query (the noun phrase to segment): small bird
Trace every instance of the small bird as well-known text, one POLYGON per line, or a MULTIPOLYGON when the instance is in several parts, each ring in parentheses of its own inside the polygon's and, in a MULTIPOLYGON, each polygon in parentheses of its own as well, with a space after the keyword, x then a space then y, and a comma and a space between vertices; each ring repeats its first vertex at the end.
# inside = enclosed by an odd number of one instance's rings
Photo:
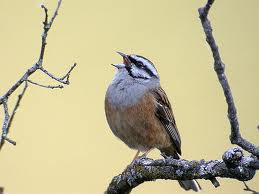
MULTIPOLYGON (((123 63, 115 64, 112 65, 118 69, 112 82, 108 87, 105 98, 105 111, 107 120, 112 132, 130 148, 137 150, 137 153, 133 160, 134 161, 138 156, 140 152, 144 152, 144 157, 151 150, 155 148, 159 149, 164 155, 173 157, 176 159, 180 159, 181 151, 181 140, 179 132, 177 128, 171 106, 165 91, 161 88, 159 75, 153 63, 143 56, 133 54, 129 55, 119 52, 118 52, 123 58, 123 63)), ((179 180, 180 186, 186 190, 200 191, 201 187, 196 180, 179 180)))

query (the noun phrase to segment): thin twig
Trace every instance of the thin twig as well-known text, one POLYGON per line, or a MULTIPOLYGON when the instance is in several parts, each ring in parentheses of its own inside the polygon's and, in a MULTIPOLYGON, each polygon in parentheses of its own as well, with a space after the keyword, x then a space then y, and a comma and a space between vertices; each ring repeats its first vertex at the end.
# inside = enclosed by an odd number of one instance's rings
POLYGON ((48 31, 49 31, 58 13, 62 0, 59 0, 57 6, 53 15, 49 23, 48 22, 48 12, 47 8, 43 5, 41 5, 41 8, 43 8, 45 14, 45 18, 43 24, 43 30, 41 42, 40 52, 38 61, 30 68, 26 71, 24 75, 10 88, 4 95, 0 97, 0 105, 4 103, 2 102, 9 97, 24 81, 28 80, 29 76, 39 69, 42 66, 45 49, 46 44, 46 39, 48 35, 48 31))
POLYGON ((53 15, 49 23, 49 29, 51 27, 55 19, 58 14, 58 12, 62 2, 62 0, 59 0, 57 6, 53 15))
MULTIPOLYGON (((5 137, 4 140, 11 144, 15 146, 16 145, 16 141, 13 140, 7 137, 5 137)), ((0 147, 0 151, 1 149, 3 147, 0 147)))
POLYGON ((41 8, 45 9, 44 10, 45 16, 45 21, 43 23, 45 27, 48 23, 48 10, 43 3, 42 5, 41 3, 41 8))
POLYGON ((228 116, 230 123, 231 127, 231 131, 230 140, 232 144, 234 144, 238 145, 250 153, 251 153, 256 156, 259 157, 259 147, 251 143, 242 137, 240 133, 239 124, 238 120, 237 113, 233 97, 228 81, 228 80, 225 74, 225 65, 221 59, 218 47, 215 40, 212 32, 212 28, 210 22, 207 17, 207 16, 212 5, 214 1, 215 0, 208 0, 207 4, 203 7, 199 9, 199 13, 201 22, 205 33, 207 42, 209 45, 211 49, 213 55, 214 61, 214 69, 216 72, 220 83, 224 92, 224 93, 228 107, 228 116))
POLYGON ((62 85, 50 86, 52 85, 43 85, 30 80, 28 80, 26 81, 34 85, 45 88, 52 89, 60 88, 60 89, 65 87, 62 85))
POLYGON ((18 99, 17 100, 14 108, 8 123, 7 130, 8 128, 8 132, 10 128, 12 123, 17 110, 20 105, 20 103, 25 93, 28 86, 28 84, 26 81, 24 87, 22 91, 18 96, 18 99))
POLYGON ((7 137, 10 128, 13 121, 13 119, 20 104, 22 98, 28 86, 27 82, 26 81, 24 87, 22 91, 18 96, 18 98, 17 100, 14 108, 10 117, 8 107, 7 101, 4 101, 3 105, 5 114, 5 117, 2 129, 2 134, 0 142, 0 151, 4 143, 4 141, 6 141, 13 145, 16 145, 16 142, 7 137))
POLYGON ((5 100, 3 104, 5 117, 4 119, 3 128, 3 135, 6 136, 8 132, 7 129, 8 131, 8 124, 10 116, 8 108, 8 106, 7 101, 8 103, 7 99, 6 102, 5 100))
POLYGON ((7 99, 5 99, 3 103, 4 113, 5 117, 4 115, 4 121, 2 127, 2 133, 0 139, 0 150, 1 148, 4 144, 6 137, 8 133, 8 124, 10 116, 8 108, 7 99))
POLYGON ((42 3, 41 8, 43 8, 45 15, 45 21, 43 22, 44 28, 43 26, 44 30, 42 34, 42 37, 41 50, 38 62, 38 67, 42 66, 43 60, 45 49, 45 47, 47 43, 46 44, 46 40, 48 33, 48 32, 50 29, 55 19, 58 14, 59 9, 62 2, 62 0, 59 0, 56 8, 52 17, 50 21, 48 23, 48 10, 42 3))
POLYGON ((71 73, 76 66, 78 64, 74 63, 72 67, 71 65, 71 67, 67 73, 62 77, 59 79, 63 80, 66 79, 68 84, 69 82, 69 78, 71 73))
POLYGON ((70 69, 63 77, 59 78, 54 75, 53 74, 49 72, 45 69, 42 67, 40 67, 40 70, 51 78, 63 84, 64 84, 68 85, 69 83, 69 78, 70 74, 76 66, 78 64, 74 63, 73 67, 72 65, 70 69))

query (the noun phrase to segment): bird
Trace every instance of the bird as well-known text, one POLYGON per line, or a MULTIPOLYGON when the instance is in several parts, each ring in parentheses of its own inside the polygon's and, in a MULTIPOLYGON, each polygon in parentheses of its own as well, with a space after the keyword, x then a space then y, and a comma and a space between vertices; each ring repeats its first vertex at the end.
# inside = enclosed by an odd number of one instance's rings
MULTIPOLYGON (((114 78, 108 87, 105 97, 105 112, 108 124, 113 134, 125 143, 128 147, 138 151, 132 161, 138 158, 139 153, 143 151, 145 157, 152 149, 158 149, 164 155, 168 157, 172 157, 176 159, 180 159, 181 151, 181 139, 175 120, 171 105, 165 92, 160 85, 160 78, 154 64, 148 59, 142 56, 134 54, 125 54, 121 52, 117 52, 123 59, 123 63, 111 64, 117 69, 114 78)), ((183 189, 188 190, 200 191, 202 189, 196 180, 179 180, 179 184, 183 189)))

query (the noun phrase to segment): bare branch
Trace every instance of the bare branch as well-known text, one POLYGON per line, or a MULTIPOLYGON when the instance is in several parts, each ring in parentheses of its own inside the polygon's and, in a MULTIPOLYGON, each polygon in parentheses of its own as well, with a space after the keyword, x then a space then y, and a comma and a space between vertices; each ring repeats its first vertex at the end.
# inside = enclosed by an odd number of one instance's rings
POLYGON ((37 63, 35 64, 30 68, 26 71, 26 72, 12 87, 1 97, 0 98, 0 105, 4 103, 3 102, 4 100, 9 98, 9 97, 23 82, 27 80, 29 76, 35 72, 38 68, 37 67, 37 63))
POLYGON ((48 32, 50 29, 55 19, 58 14, 58 13, 62 0, 59 0, 57 6, 53 15, 49 23, 48 20, 48 10, 42 3, 41 8, 43 8, 45 15, 45 19, 43 23, 44 27, 43 26, 44 30, 42 34, 42 38, 41 49, 39 59, 37 65, 38 63, 38 67, 42 66, 43 60, 45 49, 45 47, 47 43, 46 44, 46 40, 48 33, 48 32))
POLYGON ((67 73, 62 77, 59 79, 64 80, 66 80, 66 83, 69 84, 69 78, 71 73, 76 66, 78 64, 74 63, 72 67, 71 65, 71 67, 67 73))
MULTIPOLYGON (((49 31, 58 13, 62 0, 58 0, 57 6, 52 17, 51 18, 49 22, 48 19, 48 9, 43 5, 41 5, 41 7, 44 11, 45 15, 45 18, 43 24, 43 31, 41 39, 41 44, 39 58, 37 62, 25 72, 23 76, 2 96, 0 98, 0 105, 3 105, 4 109, 5 116, 2 128, 2 134, 0 138, 0 149, 1 149, 5 141, 6 141, 16 146, 16 142, 7 137, 7 135, 11 126, 14 117, 26 90, 28 86, 28 82, 35 85, 51 89, 56 88, 61 88, 65 87, 63 85, 53 86, 46 86, 29 80, 29 77, 38 70, 40 69, 40 70, 44 69, 42 65, 43 65, 44 51, 45 53, 46 43, 47 45, 46 40, 48 35, 48 31, 49 31), (9 97, 13 94, 13 93, 24 82, 25 82, 25 84, 22 93, 19 95, 13 111, 10 117, 10 115, 9 115, 7 102, 9 97)), ((66 74, 59 80, 55 79, 61 83, 68 85, 69 83, 69 78, 70 74, 76 65, 75 63, 70 69, 67 74, 66 74)), ((51 76, 47 74, 50 78, 51 76)))
POLYGON ((224 92, 225 97, 228 105, 228 117, 230 122, 231 128, 231 132, 230 139, 231 143, 238 145, 247 151, 258 157, 259 157, 259 147, 249 142, 243 138, 242 137, 240 133, 239 124, 237 116, 237 113, 232 94, 228 81, 228 80, 225 74, 225 65, 222 61, 220 55, 216 42, 212 33, 212 28, 210 22, 207 17, 207 16, 212 5, 214 1, 215 0, 208 0, 207 4, 203 7, 199 9, 199 13, 201 22, 206 36, 206 39, 211 49, 213 55, 214 61, 214 69, 216 72, 220 83, 224 92))
POLYGON ((3 129, 4 133, 3 131, 4 135, 6 135, 8 133, 7 128, 10 116, 9 114, 8 107, 7 101, 8 103, 7 99, 6 99, 3 104, 5 116, 3 125, 3 129))
POLYGON ((48 31, 49 31, 58 13, 62 0, 59 0, 57 6, 53 15, 49 23, 48 20, 48 12, 47 8, 43 5, 40 6, 43 8, 45 15, 45 19, 43 23, 43 31, 42 36, 40 53, 38 61, 30 68, 29 68, 23 76, 0 98, 0 105, 4 103, 2 102, 9 97, 24 81, 28 80, 29 76, 42 67, 43 60, 45 49, 46 44, 46 39, 48 35, 48 31))
POLYGON ((6 98, 3 102, 4 113, 5 117, 4 115, 4 120, 2 128, 2 134, 0 138, 0 150, 3 145, 5 141, 6 137, 8 133, 8 124, 10 116, 8 109, 7 99, 6 98))
MULTIPOLYGON (((7 137, 5 137, 4 140, 11 144, 15 146, 16 145, 16 141, 13 140, 7 137)), ((2 147, 2 145, 0 148, 1 151, 2 147)))
POLYGON ((49 23, 49 29, 51 27, 55 19, 58 14, 58 12, 62 2, 62 0, 59 0, 57 6, 53 15, 49 23))
POLYGON ((12 113, 10 118, 8 124, 7 128, 9 132, 9 130, 10 128, 15 115, 18 108, 23 97, 28 86, 28 84, 26 81, 24 87, 22 91, 18 96, 18 98, 12 113))
POLYGON ((106 192, 108 194, 123 194, 130 193, 131 190, 144 182, 149 181, 153 181, 157 179, 183 180, 200 179, 206 179, 204 180, 212 179, 216 177, 229 178, 246 181, 252 179, 255 174, 255 170, 254 166, 253 161, 259 161, 251 157, 244 157, 242 152, 239 148, 235 148, 229 150, 225 152, 223 156, 223 160, 216 160, 206 161, 202 160, 198 161, 188 161, 183 159, 179 160, 174 159, 170 157, 163 160, 154 160, 147 158, 142 158, 136 161, 131 165, 129 165, 125 171, 121 174, 113 178, 106 192))
POLYGON ((45 9, 44 10, 45 16, 45 21, 43 23, 45 27, 48 23, 48 10, 43 3, 42 5, 41 3, 41 8, 45 9))
POLYGON ((26 81, 34 85, 45 88, 52 89, 60 88, 60 89, 65 87, 62 85, 53 86, 49 85, 43 85, 30 80, 28 80, 26 81))
POLYGON ((20 104, 20 102, 27 88, 27 83, 26 81, 23 89, 21 93, 21 94, 18 95, 18 98, 14 108, 12 112, 11 117, 9 114, 7 101, 8 100, 4 101, 3 105, 5 114, 5 117, 2 128, 2 133, 0 141, 0 151, 4 143, 4 141, 6 141, 12 144, 12 145, 16 145, 16 142, 7 137, 11 125, 14 117, 18 108, 20 104))
POLYGON ((69 85, 70 82, 69 81, 70 74, 76 66, 78 64, 74 63, 73 67, 72 65, 70 69, 63 77, 59 78, 52 74, 42 67, 40 67, 40 70, 51 78, 63 84, 69 85))

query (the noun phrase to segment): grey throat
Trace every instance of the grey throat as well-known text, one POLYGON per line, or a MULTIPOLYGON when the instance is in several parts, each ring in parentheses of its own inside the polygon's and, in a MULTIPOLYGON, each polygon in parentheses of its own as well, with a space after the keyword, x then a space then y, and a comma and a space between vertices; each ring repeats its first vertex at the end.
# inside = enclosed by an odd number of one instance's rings
POLYGON ((124 107, 132 106, 137 103, 140 98, 149 90, 160 86, 160 81, 158 78, 142 79, 137 79, 130 76, 127 70, 123 68, 124 69, 118 69, 112 82, 109 86, 106 93, 106 97, 113 106, 124 107))

